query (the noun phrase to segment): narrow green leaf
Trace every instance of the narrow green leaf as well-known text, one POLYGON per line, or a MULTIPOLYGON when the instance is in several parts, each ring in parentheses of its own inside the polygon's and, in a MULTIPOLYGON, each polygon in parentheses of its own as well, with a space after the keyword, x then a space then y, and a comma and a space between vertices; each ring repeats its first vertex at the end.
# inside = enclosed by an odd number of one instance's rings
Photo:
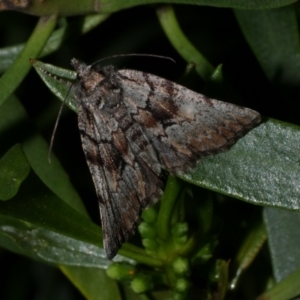
POLYGON ((234 290, 236 287, 239 279, 242 274, 249 266, 253 261, 261 249, 265 242, 267 238, 267 234, 266 229, 264 224, 261 220, 260 222, 254 225, 246 236, 233 262, 234 270, 235 274, 230 284, 230 289, 234 290))
POLYGON ((71 85, 70 81, 74 81, 76 78, 76 72, 74 71, 61 68, 48 64, 46 64, 36 60, 30 60, 33 66, 41 78, 54 95, 60 99, 61 101, 65 101, 66 105, 70 108, 77 113, 77 105, 76 100, 74 96, 74 89, 70 89, 71 85))
MULTIPOLYGON (((44 47, 41 52, 38 56, 30 56, 33 58, 40 58, 50 54, 56 51, 61 45, 66 38, 70 33, 70 26, 72 29, 73 22, 67 26, 65 26, 56 30, 52 33, 44 47)), ((0 68, 0 73, 2 73, 11 66, 19 54, 25 46, 24 44, 19 44, 21 45, 16 45, 3 48, 0 49, 0 59, 1 63, 0 68)), ((95 15, 86 16, 83 21, 81 28, 81 34, 85 34, 98 25, 106 20, 110 16, 107 14, 95 15)))
POLYGON ((174 10, 171 6, 165 6, 157 9, 157 14, 162 27, 165 33, 169 39, 173 46, 182 57, 189 63, 193 63, 197 66, 195 68, 198 74, 205 80, 209 80, 211 77, 214 71, 213 67, 206 59, 193 45, 187 38, 182 31, 177 21, 174 10))
POLYGON ((40 178, 56 195, 75 209, 83 214, 87 215, 85 208, 78 194, 72 185, 69 178, 68 174, 65 172, 60 163, 54 155, 52 155, 52 162, 50 165, 47 158, 49 149, 49 144, 37 133, 35 128, 29 120, 26 112, 22 105, 15 97, 12 97, 0 107, 0 153, 6 151, 5 147, 21 142, 23 150, 33 170, 40 178))
MULTIPOLYGON (((38 0, 30 1, 30 5, 19 7, 17 4, 14 8, 11 4, 9 7, 3 6, 1 10, 8 9, 21 10, 22 12, 40 16, 53 14, 58 12, 61 15, 66 16, 101 12, 102 13, 109 13, 119 11, 119 10, 144 4, 150 4, 161 3, 161 1, 155 0, 132 0, 128 1, 120 0, 104 0, 95 2, 94 0, 88 0, 84 1, 80 0, 64 1, 55 0, 43 2, 42 3, 38 0)), ((281 7, 296 2, 296 0, 279 0, 275 1, 267 0, 253 0, 251 1, 239 0, 177 0, 165 0, 164 3, 190 4, 195 5, 203 5, 221 7, 227 7, 245 9, 263 9, 281 7)))
POLYGON ((30 166, 19 144, 17 144, 10 149, 2 158, 0 161, 0 200, 6 200, 10 199, 16 195, 22 182, 28 175, 30 170, 30 166))
POLYGON ((0 107, 4 102, 9 97, 22 81, 25 77, 30 69, 30 65, 29 60, 32 57, 37 57, 47 41, 56 24, 56 19, 55 15, 50 17, 41 17, 36 27, 27 42, 26 45, 22 51, 18 56, 11 67, 6 71, 0 79, 0 88, 1 92, 0 97, 0 107))
POLYGON ((92 268, 72 267, 65 268, 63 265, 61 269, 65 275, 69 278, 72 283, 79 289, 86 299, 91 300, 115 300, 122 299, 117 282, 109 278, 104 270, 92 268))

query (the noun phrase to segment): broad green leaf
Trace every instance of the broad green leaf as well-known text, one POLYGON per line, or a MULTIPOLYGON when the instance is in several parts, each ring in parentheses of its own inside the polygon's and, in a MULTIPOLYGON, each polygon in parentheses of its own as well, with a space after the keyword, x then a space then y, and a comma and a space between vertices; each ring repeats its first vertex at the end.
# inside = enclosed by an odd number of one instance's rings
POLYGON ((0 88, 1 92, 0 97, 0 107, 5 102, 8 97, 12 94, 25 77, 30 69, 29 58, 37 56, 43 48, 47 41, 56 24, 56 19, 55 15, 50 17, 41 17, 36 27, 32 33, 25 46, 9 69, 6 71, 0 79, 0 88))
MULTIPOLYGON (((58 29, 53 32, 39 55, 37 56, 30 56, 33 58, 40 58, 50 54, 56 51, 62 44, 66 37, 70 35, 70 27, 72 28, 74 22, 69 25, 58 29)), ((16 45, 3 48, 0 49, 0 59, 1 63, 0 68, 0 73, 4 72, 4 71, 10 67, 25 46, 24 44, 19 44, 21 45, 16 45)), ((100 14, 98 15, 93 15, 84 17, 83 23, 81 27, 81 34, 85 34, 106 20, 110 16, 106 14, 100 14)), ((78 26, 74 26, 75 28, 78 26)))
MULTIPOLYGON (((9 201, 0 203, 0 228, 2 245, 25 255, 29 255, 49 263, 91 267, 106 268, 110 262, 106 258, 104 251, 103 252, 101 229, 87 218, 73 209, 55 196, 42 183, 35 174, 31 173, 24 182, 16 196, 9 201)), ((122 261, 129 259, 121 258, 122 261)), ((119 260, 117 256, 116 261, 119 260)))
POLYGON ((274 206, 297 210, 300 209, 299 193, 300 167, 299 163, 300 137, 300 128, 294 125, 271 119, 267 119, 252 130, 244 137, 239 140, 228 152, 206 157, 188 174, 183 175, 182 178, 190 182, 239 199, 255 204, 267 206, 274 206))
POLYGON ((299 268, 283 280, 274 286, 258 297, 257 296, 256 300, 286 300, 290 299, 299 300, 300 291, 300 287, 299 283, 300 279, 300 268, 299 268))
POLYGON ((29 174, 30 168, 29 164, 19 144, 17 144, 10 149, 0 160, 0 200, 6 200, 10 199, 15 196, 19 189, 20 185, 23 181, 29 174))
POLYGON ((90 221, 90 220, 74 210, 49 191, 32 171, 23 183, 17 195, 9 201, 0 203, 0 214, 28 222, 40 227, 60 233, 76 239, 91 243, 99 247, 102 247, 102 238, 100 228, 90 221))
MULTIPOLYGON (((25 255, 48 264, 57 265, 88 267, 106 269, 111 262, 107 260, 103 249, 98 246, 72 238, 67 235, 62 234, 55 231, 46 229, 47 225, 51 226, 51 224, 44 224, 44 227, 30 223, 26 221, 21 221, 16 218, 4 216, 3 214, 0 214, 0 245, 5 248, 17 253, 25 255)), ((123 257, 120 260, 120 256, 116 256, 115 261, 119 260, 134 263, 134 261, 123 257)), ((68 234, 67 230, 64 234, 68 234)))
MULTIPOLYGON (((235 10, 235 14, 237 18, 245 37, 263 70, 269 80, 273 86, 274 90, 278 91, 283 99, 292 105, 296 98, 298 102, 300 94, 300 88, 299 84, 300 80, 300 48, 299 29, 297 19, 297 15, 296 6, 290 6, 271 10, 257 11, 251 11, 235 10)), ((290 115, 294 114, 295 120, 298 120, 298 111, 289 110, 290 115)))
MULTIPOLYGON (((289 113, 290 118, 299 119, 298 109, 296 105, 299 101, 300 90, 299 86, 300 78, 299 72, 300 64, 300 55, 299 27, 297 20, 297 12, 295 6, 289 6, 284 8, 264 11, 235 11, 236 16, 247 41, 266 75, 273 86, 285 103, 289 103, 294 109, 285 110, 289 113)), ((298 241, 300 236, 296 224, 299 223, 299 213, 276 209, 266 208, 264 212, 264 217, 266 224, 274 274, 277 282, 279 282, 295 269, 300 267, 299 255, 300 249, 298 241)), ((295 191, 299 191, 299 184, 295 184, 294 187, 288 186, 282 189, 282 200, 288 200, 291 205, 284 207, 293 208, 298 208, 299 198, 295 195, 290 198, 291 187, 295 191)), ((283 136, 281 143, 287 145, 292 149, 295 145, 296 151, 298 142, 295 139, 295 143, 289 139, 292 137, 288 134, 286 140, 283 136)), ((287 163, 287 169, 283 164, 281 167, 282 171, 286 173, 287 177, 293 178, 293 172, 289 167, 289 163, 287 163)), ((285 182, 281 179, 280 172, 275 175, 279 184, 284 186, 285 182)), ((295 158, 294 164, 296 170, 299 164, 299 159, 295 158)), ((289 160, 291 158, 288 154, 285 159, 289 160)), ((274 184, 273 188, 274 190, 278 187, 274 184)), ((276 299, 273 292, 272 299, 276 299)), ((285 297, 283 293, 280 297, 285 297)), ((290 291, 294 290, 291 286, 290 291)), ((275 286, 275 295, 277 287, 275 286)), ((289 298, 286 293, 286 299, 289 298)))
POLYGON ((276 208, 265 208, 264 213, 264 218, 267 228, 268 236, 268 240, 271 256, 274 275, 277 282, 281 281, 291 273, 300 268, 300 243, 299 245, 300 234, 299 230, 300 226, 300 213, 288 211, 276 208))
POLYGON ((118 284, 116 281, 109 278, 104 270, 92 268, 72 267, 68 267, 67 269, 63 266, 60 268, 63 272, 74 284, 88 300, 119 300, 123 299, 119 290, 118 284))
MULTIPOLYGON (((39 16, 44 15, 48 15, 58 13, 63 16, 80 15, 91 13, 109 13, 119 11, 119 10, 144 4, 160 4, 162 1, 154 0, 132 0, 128 1, 120 0, 104 0, 100 1, 95 4, 95 0, 88 0, 84 1, 80 0, 73 0, 72 2, 55 0, 48 2, 42 3, 38 0, 30 1, 30 5, 18 7, 18 5, 14 6, 3 6, 2 9, 18 10, 22 9, 22 12, 39 16)), ((176 1, 172 0, 165 0, 164 3, 203 5, 221 7, 227 7, 245 9, 262 9, 273 8, 287 5, 295 2, 295 0, 279 0, 275 1, 265 0, 254 0, 250 1, 240 0, 179 0, 176 1)))
MULTIPOLYGON (((195 184, 251 203, 260 205, 282 207, 295 210, 300 210, 300 193, 299 189, 300 179, 300 166, 299 162, 300 144, 300 128, 297 126, 271 119, 266 119, 259 125, 238 141, 228 152, 206 157, 201 160, 195 168, 188 173, 181 176, 181 178, 195 184)), ((44 81, 61 100, 65 99, 66 83, 60 81, 49 74, 43 71, 43 64, 36 61, 33 65, 40 74, 46 74, 41 76, 44 81)), ((64 77, 74 78, 76 73, 70 73, 70 71, 57 68, 55 75, 64 74, 64 77)), ((74 99, 71 93, 66 100, 66 104, 74 109, 74 99)), ((49 71, 49 65, 45 65, 49 71)))

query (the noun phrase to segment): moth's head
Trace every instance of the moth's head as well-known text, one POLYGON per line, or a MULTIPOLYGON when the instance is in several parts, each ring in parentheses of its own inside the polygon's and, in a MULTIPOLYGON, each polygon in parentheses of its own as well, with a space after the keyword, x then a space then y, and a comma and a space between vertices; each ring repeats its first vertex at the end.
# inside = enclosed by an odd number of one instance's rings
POLYGON ((78 78, 82 78, 87 74, 90 72, 90 66, 88 66, 84 63, 72 57, 71 64, 75 70, 78 78))
POLYGON ((77 79, 80 83, 81 85, 86 91, 93 92, 94 90, 100 82, 104 80, 105 78, 104 74, 93 69, 92 65, 87 65, 84 63, 74 58, 71 60, 71 64, 74 68, 77 73, 77 79))

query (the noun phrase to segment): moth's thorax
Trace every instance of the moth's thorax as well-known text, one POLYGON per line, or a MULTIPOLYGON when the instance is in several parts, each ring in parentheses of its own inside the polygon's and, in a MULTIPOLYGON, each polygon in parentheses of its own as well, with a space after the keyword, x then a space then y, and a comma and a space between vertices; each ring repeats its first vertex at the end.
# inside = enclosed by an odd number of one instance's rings
POLYGON ((105 79, 105 76, 104 76, 100 73, 89 68, 89 69, 82 73, 78 73, 78 79, 81 83, 82 87, 87 91, 93 91, 99 84, 99 83, 105 79))
POLYGON ((86 64, 81 62, 74 58, 71 60, 71 64, 74 68, 77 73, 77 78, 81 85, 83 89, 87 92, 91 92, 96 88, 99 83, 105 79, 105 75, 104 75, 100 72, 98 72, 92 68, 92 65, 87 66, 86 64))

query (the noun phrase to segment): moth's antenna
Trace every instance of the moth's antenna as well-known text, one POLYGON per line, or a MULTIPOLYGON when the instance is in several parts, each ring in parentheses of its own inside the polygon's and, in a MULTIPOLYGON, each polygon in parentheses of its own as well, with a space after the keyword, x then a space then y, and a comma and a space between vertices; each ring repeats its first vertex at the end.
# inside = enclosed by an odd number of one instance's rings
POLYGON ((48 153, 48 160, 50 164, 51 162, 51 154, 53 146, 55 134, 57 130, 58 125, 62 112, 64 106, 66 102, 66 100, 68 96, 73 85, 73 83, 72 83, 69 88, 65 97, 60 107, 55 123, 51 138, 50 145, 48 153))
POLYGON ((109 56, 101 59, 93 63, 92 66, 104 60, 112 58, 128 56, 136 56, 153 57, 157 58, 166 59, 172 61, 174 63, 176 63, 176 61, 170 57, 157 55, 149 54, 142 54, 134 53, 131 53, 127 54, 121 54, 109 56))

